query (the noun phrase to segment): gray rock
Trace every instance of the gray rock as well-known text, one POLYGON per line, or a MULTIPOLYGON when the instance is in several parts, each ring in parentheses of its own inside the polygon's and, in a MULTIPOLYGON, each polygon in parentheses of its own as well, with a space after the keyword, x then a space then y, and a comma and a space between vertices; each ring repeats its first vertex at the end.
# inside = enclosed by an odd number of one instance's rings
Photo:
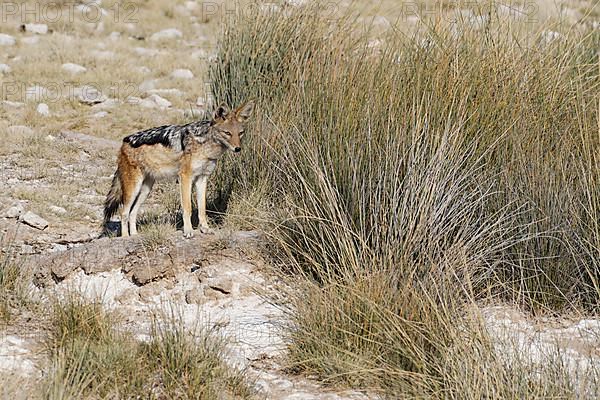
POLYGON ((20 217, 20 221, 28 225, 37 229, 42 230, 46 229, 48 226, 48 222, 41 217, 34 213, 30 211, 28 211, 20 217))
POLYGON ((61 68, 65 71, 73 74, 77 74, 82 73, 87 71, 88 70, 84 67, 80 65, 72 63, 66 63, 61 66, 61 68))
POLYGON ((152 94, 147 98, 142 100, 139 104, 141 106, 145 108, 152 108, 165 109, 171 107, 171 102, 165 99, 158 95, 154 94, 152 94))
POLYGON ((75 89, 74 93, 76 97, 81 103, 91 105, 102 103, 106 101, 107 97, 100 92, 99 90, 92 86, 86 85, 75 89))
POLYGON ((11 72, 11 67, 9 65, 5 64, 0 64, 0 74, 7 74, 11 72))
POLYGON ((67 213, 67 211, 65 208, 57 206, 52 205, 48 207, 52 212, 59 215, 63 215, 67 213))
POLYGON ((100 111, 92 115, 93 118, 103 118, 107 116, 108 114, 108 112, 104 111, 100 111))
POLYGON ((68 250, 68 246, 61 244, 55 244, 57 243, 53 244, 51 249, 50 250, 51 253, 67 251, 68 250))
POLYGON ((212 278, 207 281, 207 285, 212 289, 220 292, 224 294, 230 294, 233 292, 234 288, 233 280, 231 278, 220 277, 216 278, 212 278))
POLYGON ((48 116, 50 115, 50 111, 48 105, 44 103, 39 103, 36 109, 37 113, 43 116, 48 116))
POLYGON ((45 24, 41 24, 29 23, 21 26, 21 30, 25 32, 27 32, 39 34, 43 35, 48 33, 48 26, 45 24))
POLYGON ((208 300, 218 300, 222 299, 226 297, 226 295, 220 291, 214 289, 208 286, 205 286, 203 290, 203 294, 207 301, 208 300))
POLYGON ((36 252, 33 246, 27 244, 23 244, 22 246, 21 244, 20 254, 24 255, 28 255, 35 254, 36 252))
POLYGON ((172 72, 170 76, 175 79, 193 79, 194 75, 192 71, 188 69, 177 69, 172 72))
POLYGON ((183 37, 183 35, 181 31, 177 29, 173 28, 168 29, 162 30, 151 35, 150 38, 151 41, 157 41, 168 40, 177 39, 183 37))
POLYGON ((199 288, 197 288, 186 291, 185 296, 185 300, 187 304, 196 304, 200 305, 206 303, 207 299, 204 294, 204 291, 199 288))
POLYGON ((17 218, 25 212, 25 210, 22 204, 20 203, 19 203, 3 211, 0 215, 3 218, 17 218))

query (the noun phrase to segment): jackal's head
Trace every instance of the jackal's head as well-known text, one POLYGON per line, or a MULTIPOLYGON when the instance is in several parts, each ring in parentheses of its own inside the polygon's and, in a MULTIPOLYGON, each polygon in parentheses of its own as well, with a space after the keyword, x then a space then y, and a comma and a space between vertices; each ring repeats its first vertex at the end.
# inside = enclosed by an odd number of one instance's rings
POLYGON ((241 151, 241 139, 244 135, 244 127, 245 123, 252 114, 254 107, 253 101, 249 101, 231 112, 226 105, 222 105, 217 108, 213 117, 213 127, 215 131, 215 137, 218 142, 228 149, 234 152, 238 152, 241 151))

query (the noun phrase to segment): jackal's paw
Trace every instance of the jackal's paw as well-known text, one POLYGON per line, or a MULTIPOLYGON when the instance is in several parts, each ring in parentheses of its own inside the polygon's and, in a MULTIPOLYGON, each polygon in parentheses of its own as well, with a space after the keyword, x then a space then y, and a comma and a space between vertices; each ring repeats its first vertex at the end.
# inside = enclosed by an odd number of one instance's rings
POLYGON ((214 234, 215 232, 213 229, 208 226, 204 226, 200 225, 199 227, 198 225, 198 229, 201 233, 206 234, 214 234))
POLYGON ((188 239, 193 238, 194 234, 193 230, 189 229, 191 230, 184 230, 184 238, 188 239))

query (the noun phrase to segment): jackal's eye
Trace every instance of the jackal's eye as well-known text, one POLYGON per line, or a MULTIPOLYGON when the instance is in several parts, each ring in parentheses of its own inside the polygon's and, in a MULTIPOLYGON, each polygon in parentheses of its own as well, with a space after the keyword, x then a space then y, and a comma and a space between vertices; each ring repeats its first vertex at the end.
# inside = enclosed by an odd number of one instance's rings
POLYGON ((231 136, 231 133, 228 131, 223 131, 221 132, 227 136, 231 136))
POLYGON ((245 132, 245 130, 244 132, 243 130, 239 132, 239 136, 242 137, 244 136, 245 132))

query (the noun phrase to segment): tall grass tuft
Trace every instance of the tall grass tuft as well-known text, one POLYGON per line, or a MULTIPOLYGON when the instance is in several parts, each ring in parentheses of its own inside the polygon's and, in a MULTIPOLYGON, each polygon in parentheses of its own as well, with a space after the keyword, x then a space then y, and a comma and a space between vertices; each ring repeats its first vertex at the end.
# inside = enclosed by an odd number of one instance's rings
POLYGON ((492 19, 482 31, 464 26, 425 28, 424 33, 411 37, 389 34, 381 47, 374 48, 369 35, 351 17, 323 18, 319 5, 287 8, 278 15, 257 11, 227 25, 210 72, 217 99, 235 104, 253 96, 261 105, 243 156, 222 169, 217 181, 228 199, 255 198, 258 191, 272 207, 269 221, 260 220, 263 210, 248 215, 273 237, 272 256, 294 275, 295 290, 290 291, 288 335, 291 367, 325 379, 380 390, 391 397, 497 398, 577 397, 583 390, 560 362, 546 368, 525 359, 507 361, 492 345, 486 330, 467 312, 479 298, 501 298, 537 312, 558 312, 574 308, 597 311, 600 303, 599 270, 600 149, 598 91, 600 82, 597 54, 600 32, 574 32, 550 43, 539 32, 514 31, 511 24, 492 19))
POLYGON ((383 257, 392 264, 407 257, 428 258, 432 252, 444 257, 453 246, 465 246, 465 257, 478 259, 476 280, 485 280, 495 291, 535 310, 598 306, 598 217, 600 164, 599 119, 597 93, 600 84, 596 52, 600 37, 597 31, 568 36, 549 44, 533 33, 514 32, 500 20, 490 24, 486 30, 430 28, 425 35, 412 38, 390 35, 380 49, 372 50, 367 33, 362 34, 352 19, 342 17, 334 21, 319 17, 319 6, 287 9, 286 14, 257 13, 229 26, 220 43, 218 57, 210 72, 217 98, 234 104, 254 96, 261 102, 249 148, 243 158, 222 169, 219 185, 238 196, 257 187, 269 195, 286 228, 278 231, 304 259, 304 265, 314 263, 328 271, 349 268, 342 251, 321 246, 341 246, 368 258, 383 257))

